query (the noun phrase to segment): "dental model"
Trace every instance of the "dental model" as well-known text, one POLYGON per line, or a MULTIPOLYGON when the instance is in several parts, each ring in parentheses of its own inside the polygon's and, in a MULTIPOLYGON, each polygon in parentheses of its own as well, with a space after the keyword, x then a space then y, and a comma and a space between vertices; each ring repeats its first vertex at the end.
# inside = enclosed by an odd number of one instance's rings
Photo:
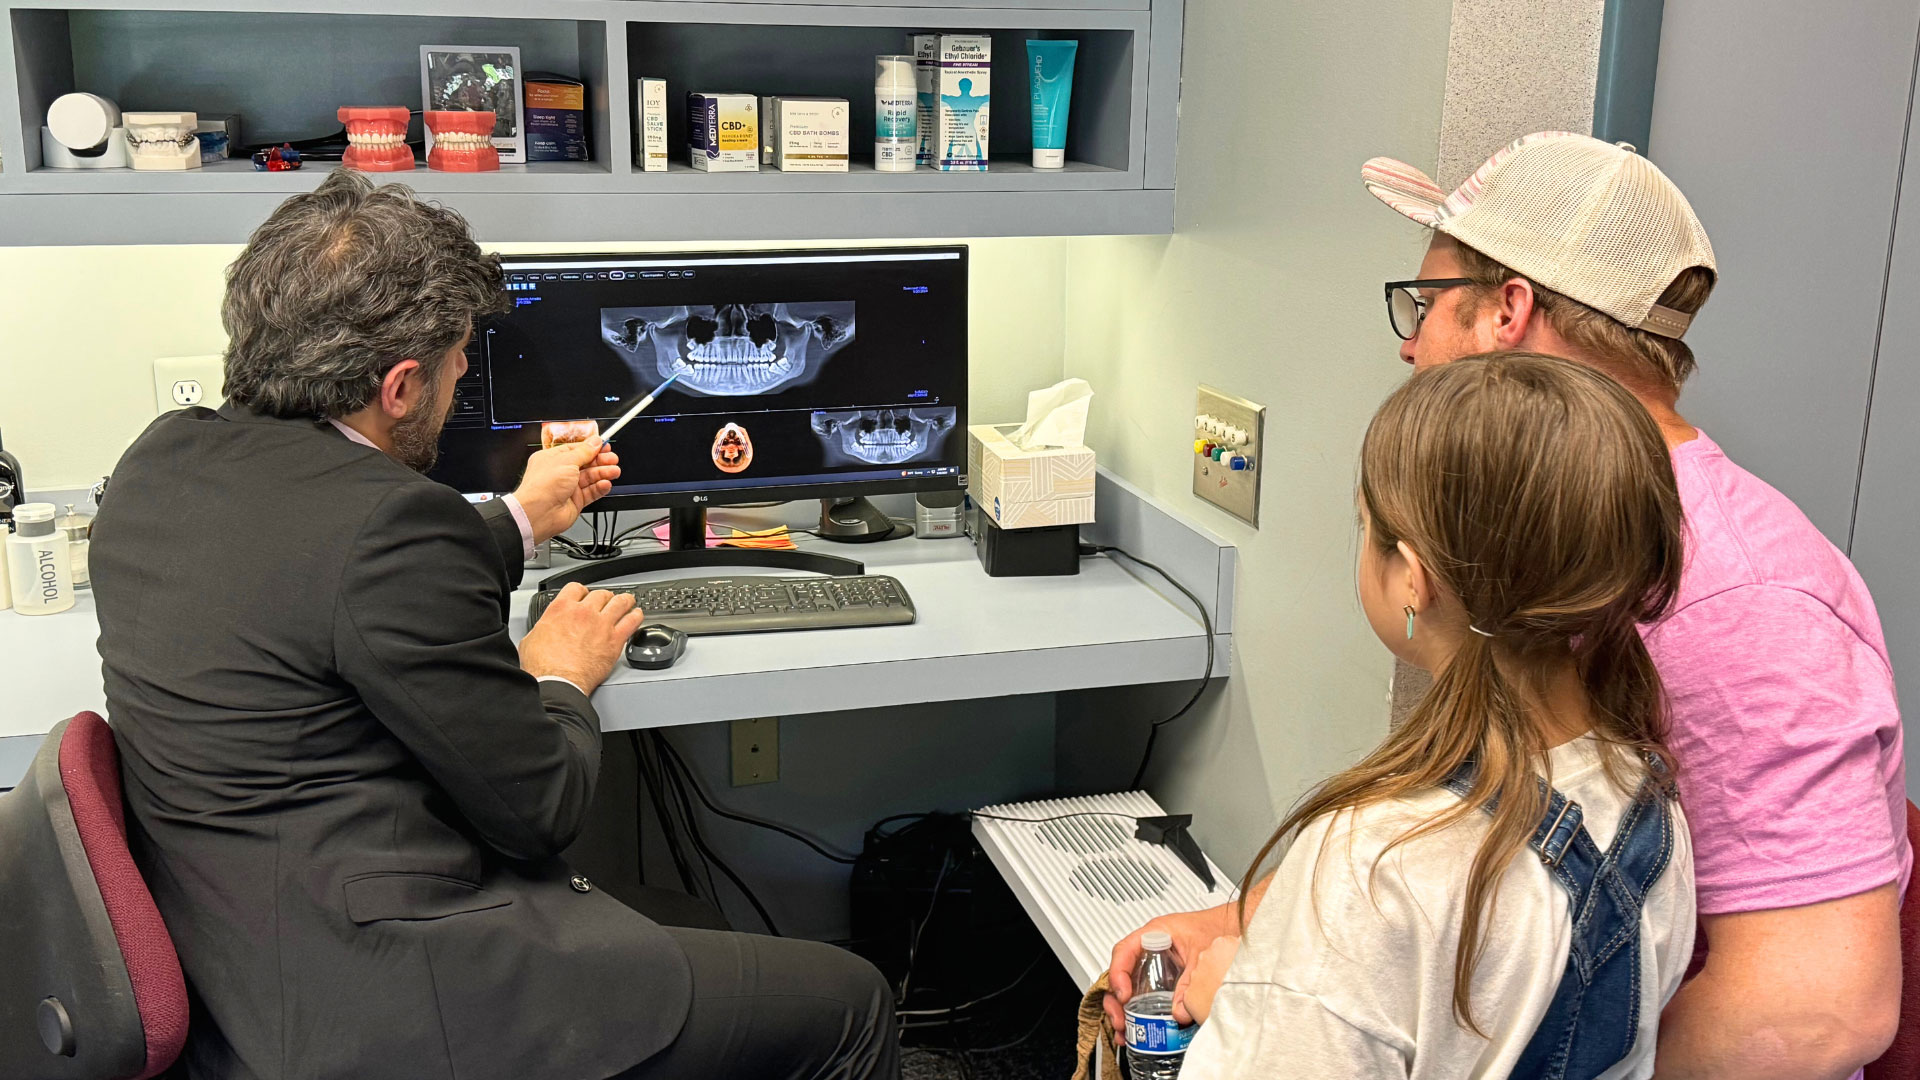
POLYGON ((561 444, 587 441, 600 433, 597 421, 589 419, 572 421, 548 421, 541 424, 541 440, 543 449, 548 449, 561 444))
POLYGON ((342 158, 343 166, 366 172, 410 171, 416 167, 412 149, 405 143, 410 112, 403 107, 341 107, 336 115, 347 131, 349 145, 342 158))
POLYGON ((428 168, 436 171, 467 172, 492 171, 500 168, 500 155, 492 144, 492 135, 495 128, 495 114, 490 111, 428 111, 422 115, 431 140, 431 148, 428 155, 428 168))
POLYGON ((855 338, 855 304, 849 301, 796 304, 730 303, 687 307, 601 308, 602 339, 638 374, 679 375, 679 388, 706 396, 734 396, 771 393, 811 381, 829 358, 855 338))
POLYGON ((182 171, 201 167, 200 143, 193 133, 198 121, 196 112, 128 112, 121 116, 125 128, 131 166, 134 170, 151 171, 182 171))

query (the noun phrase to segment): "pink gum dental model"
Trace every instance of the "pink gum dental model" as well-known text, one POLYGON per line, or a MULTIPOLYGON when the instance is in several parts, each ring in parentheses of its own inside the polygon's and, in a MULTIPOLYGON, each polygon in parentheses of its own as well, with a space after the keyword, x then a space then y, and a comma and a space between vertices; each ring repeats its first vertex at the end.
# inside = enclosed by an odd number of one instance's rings
POLYGON ((349 146, 341 158, 344 166, 366 172, 408 171, 416 168, 412 149, 405 143, 410 111, 403 107, 341 107, 337 113, 339 121, 347 128, 349 146))
POLYGON ((428 111, 422 115, 433 142, 428 157, 428 168, 439 171, 464 172, 494 171, 500 168, 500 157, 490 140, 495 127, 495 114, 490 111, 428 111))

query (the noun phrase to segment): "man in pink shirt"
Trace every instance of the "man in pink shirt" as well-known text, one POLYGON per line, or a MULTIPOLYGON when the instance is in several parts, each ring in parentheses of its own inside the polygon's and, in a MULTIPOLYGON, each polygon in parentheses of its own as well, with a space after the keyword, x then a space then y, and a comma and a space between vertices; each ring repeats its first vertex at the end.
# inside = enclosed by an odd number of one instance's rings
MULTIPOLYGON (((1645 635, 1671 701, 1671 739, 1694 843, 1704 965, 1679 991, 1661 1017, 1656 1075, 1662 1079, 1845 1080, 1886 1050, 1898 1023, 1901 979, 1898 913, 1913 858, 1906 839, 1901 729, 1891 670, 1872 600, 1853 566, 1788 499, 1736 464, 1676 411, 1677 397, 1696 363, 1681 337, 1712 289, 1717 271, 1706 235, 1683 195, 1656 167, 1628 149, 1564 132, 1525 136, 1494 156, 1450 196, 1412 166, 1379 157, 1363 166, 1363 182, 1382 202, 1436 232, 1416 279, 1386 285, 1389 312, 1405 361, 1420 368, 1502 348, 1531 350, 1578 359, 1615 377, 1647 407, 1667 438, 1686 515, 1687 565, 1675 612, 1645 635)), ((1218 937, 1240 932, 1230 907, 1155 920, 1192 965, 1218 937)), ((1109 979, 1124 1001, 1139 933, 1117 945, 1109 979)), ((1219 960, 1198 963, 1188 997, 1204 1005, 1223 972, 1219 960)))

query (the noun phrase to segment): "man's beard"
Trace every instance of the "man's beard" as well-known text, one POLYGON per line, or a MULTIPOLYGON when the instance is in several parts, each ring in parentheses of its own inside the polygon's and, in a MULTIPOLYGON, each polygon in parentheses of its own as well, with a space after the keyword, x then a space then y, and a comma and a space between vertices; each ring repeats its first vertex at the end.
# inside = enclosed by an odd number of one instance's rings
POLYGON ((429 472, 437 461, 439 437, 451 410, 435 413, 430 405, 438 396, 439 374, 437 370, 429 379, 422 395, 425 406, 408 414, 397 423, 391 435, 396 460, 421 473, 429 472))

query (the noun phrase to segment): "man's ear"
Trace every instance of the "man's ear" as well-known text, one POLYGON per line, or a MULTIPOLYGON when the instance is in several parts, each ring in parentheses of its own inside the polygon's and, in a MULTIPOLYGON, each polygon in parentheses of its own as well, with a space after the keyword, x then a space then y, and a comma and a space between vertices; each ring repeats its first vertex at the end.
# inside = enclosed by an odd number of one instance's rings
POLYGON ((1419 555, 1405 540, 1396 542, 1396 550, 1406 568, 1404 581, 1391 582, 1392 587, 1403 587, 1411 594, 1404 602, 1410 604, 1417 613, 1426 611, 1433 602, 1433 592, 1431 579, 1419 555))
POLYGON ((383 376, 377 401, 380 410, 389 418, 397 421, 404 418, 414 409, 419 407, 424 381, 420 376, 424 372, 419 362, 413 359, 406 359, 397 363, 383 376))
POLYGON ((1501 286, 1498 295, 1499 306, 1494 330, 1499 349, 1518 349, 1528 337, 1538 318, 1537 297, 1531 283, 1524 279, 1516 277, 1510 279, 1501 286))

